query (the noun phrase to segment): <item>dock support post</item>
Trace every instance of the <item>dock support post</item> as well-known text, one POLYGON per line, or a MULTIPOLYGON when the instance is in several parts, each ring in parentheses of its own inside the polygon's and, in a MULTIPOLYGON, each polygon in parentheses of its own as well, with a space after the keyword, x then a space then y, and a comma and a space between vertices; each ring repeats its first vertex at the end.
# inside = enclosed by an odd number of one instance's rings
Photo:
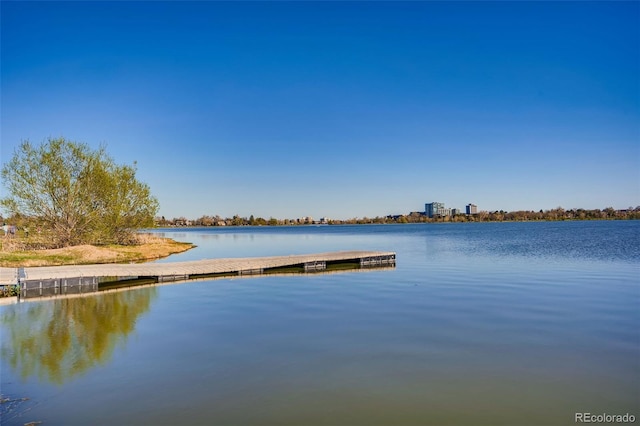
POLYGON ((381 256, 374 256, 364 257, 360 259, 360 267, 370 267, 388 265, 395 265, 395 255, 385 255, 381 256))
POLYGON ((263 274, 263 268, 252 268, 254 269, 250 269, 238 270, 238 275, 242 276, 243 275, 258 275, 263 274))
POLYGON ((304 270, 305 272, 326 270, 326 261, 312 261, 310 262, 305 262, 304 265, 304 270))

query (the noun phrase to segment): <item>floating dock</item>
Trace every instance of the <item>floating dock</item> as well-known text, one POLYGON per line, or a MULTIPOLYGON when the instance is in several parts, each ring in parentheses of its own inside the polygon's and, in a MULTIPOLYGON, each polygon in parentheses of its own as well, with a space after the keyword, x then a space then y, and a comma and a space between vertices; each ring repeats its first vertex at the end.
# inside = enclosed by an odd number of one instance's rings
POLYGON ((107 283, 122 282, 137 280, 151 280, 157 283, 225 276, 266 274, 279 272, 289 267, 292 272, 310 273, 323 271, 343 265, 358 268, 393 267, 396 261, 396 254, 392 252, 364 251, 343 251, 326 253, 265 257, 245 258, 209 259, 193 261, 158 263, 124 264, 103 264, 60 266, 17 268, 0 268, 0 285, 20 285, 20 298, 25 298, 97 292, 101 286, 107 283))

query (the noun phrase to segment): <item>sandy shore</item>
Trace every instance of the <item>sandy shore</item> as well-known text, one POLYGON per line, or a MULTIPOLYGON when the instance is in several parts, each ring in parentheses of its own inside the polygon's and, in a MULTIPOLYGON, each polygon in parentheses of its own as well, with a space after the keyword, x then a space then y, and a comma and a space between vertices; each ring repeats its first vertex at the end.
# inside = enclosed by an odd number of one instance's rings
POLYGON ((141 262, 166 257, 172 254, 183 252, 195 247, 193 244, 179 242, 166 238, 144 235, 140 244, 128 246, 107 245, 103 246, 86 245, 74 246, 56 249, 25 251, 0 251, 0 267, 23 267, 91 264, 133 262, 141 262))

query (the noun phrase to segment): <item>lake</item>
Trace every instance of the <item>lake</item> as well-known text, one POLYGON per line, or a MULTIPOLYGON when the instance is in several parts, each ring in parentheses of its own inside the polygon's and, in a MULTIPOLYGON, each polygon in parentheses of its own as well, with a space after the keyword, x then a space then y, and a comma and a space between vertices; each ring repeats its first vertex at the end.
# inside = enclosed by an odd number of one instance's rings
POLYGON ((79 298, 55 299, 0 307, 2 364, 0 383, 3 397, 12 400, 2 404, 2 425, 20 425, 37 420, 49 425, 574 425, 575 413, 640 415, 640 221, 588 221, 584 222, 501 223, 156 229, 157 234, 197 244, 195 249, 159 261, 166 262, 217 257, 268 256, 346 250, 388 250, 397 252, 397 267, 390 269, 318 274, 230 278, 148 287, 79 298))

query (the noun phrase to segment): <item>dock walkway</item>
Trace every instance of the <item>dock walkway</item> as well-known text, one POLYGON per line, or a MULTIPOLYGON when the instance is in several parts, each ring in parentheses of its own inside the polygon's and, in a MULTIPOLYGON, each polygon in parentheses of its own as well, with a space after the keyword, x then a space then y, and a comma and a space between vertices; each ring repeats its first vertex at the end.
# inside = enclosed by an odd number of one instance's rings
POLYGON ((97 291, 98 283, 107 278, 111 281, 141 278, 152 278, 157 282, 184 280, 219 274, 240 275, 261 274, 270 269, 296 266, 304 268, 305 272, 321 271, 326 269, 327 264, 349 262, 359 263, 360 267, 395 266, 395 253, 374 251, 343 251, 323 253, 267 257, 210 259, 191 261, 160 263, 123 264, 103 264, 13 268, 0 268, 0 285, 20 284, 25 295, 29 289, 55 287, 59 289, 55 292, 60 295, 67 286, 85 286, 88 291, 97 291))

